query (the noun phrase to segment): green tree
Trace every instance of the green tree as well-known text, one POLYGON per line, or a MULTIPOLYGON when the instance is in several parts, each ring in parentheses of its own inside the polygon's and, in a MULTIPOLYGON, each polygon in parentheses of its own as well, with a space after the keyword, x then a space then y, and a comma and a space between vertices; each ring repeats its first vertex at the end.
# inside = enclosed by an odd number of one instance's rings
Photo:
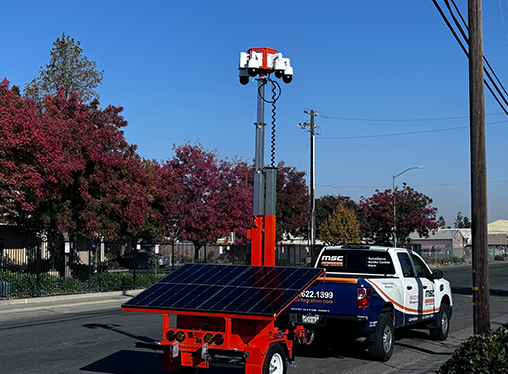
POLYGON ((471 228, 471 222, 467 216, 465 216, 463 220, 463 224, 464 226, 462 227, 467 228, 471 228))
POLYGON ((34 99, 38 103, 43 103, 44 96, 49 94, 54 95, 61 87, 65 87, 65 97, 69 98, 71 94, 76 93, 78 96, 78 102, 87 102, 93 99, 98 99, 99 95, 94 90, 97 85, 101 84, 103 77, 103 71, 97 71, 95 61, 89 61, 86 56, 81 55, 83 51, 79 42, 62 33, 62 37, 57 39, 53 44, 53 48, 50 53, 51 57, 50 63, 40 68, 40 76, 25 85, 24 96, 34 99))
POLYGON ((316 223, 316 236, 319 237, 320 233, 320 227, 334 211, 338 205, 342 205, 347 208, 355 212, 357 220, 359 224, 360 233, 360 237, 363 237, 367 235, 369 231, 369 225, 363 209, 353 200, 349 196, 333 195, 326 195, 316 199, 316 207, 315 211, 316 223))
POLYGON ((461 212, 459 211, 457 214, 457 216, 454 222, 454 227, 457 228, 471 228, 471 222, 467 216, 463 216, 461 212))
POLYGON ((336 244, 342 242, 351 242, 359 240, 359 225, 354 211, 345 207, 344 205, 339 204, 325 222, 320 227, 320 234, 319 238, 324 242, 330 244, 336 244))
POLYGON ((440 228, 444 228, 446 227, 446 223, 444 217, 442 216, 440 216, 438 220, 438 224, 440 228))

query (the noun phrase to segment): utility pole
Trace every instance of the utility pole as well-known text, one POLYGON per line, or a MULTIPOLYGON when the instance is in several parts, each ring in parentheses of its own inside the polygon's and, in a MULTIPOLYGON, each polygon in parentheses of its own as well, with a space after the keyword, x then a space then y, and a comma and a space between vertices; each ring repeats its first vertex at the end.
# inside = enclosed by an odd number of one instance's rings
POLYGON ((487 221, 487 194, 486 169, 485 120, 484 82, 482 15, 482 0, 468 0, 469 46, 469 77, 470 99, 470 138, 471 160, 471 193, 472 215, 472 236, 473 244, 472 258, 473 330, 475 334, 485 333, 490 330, 489 285, 488 252, 487 221))
POLYGON ((300 123, 298 126, 303 129, 309 129, 310 137, 310 194, 311 216, 310 238, 312 255, 313 256, 314 252, 316 231, 315 222, 315 127, 316 129, 315 120, 315 116, 322 116, 313 110, 304 109, 304 112, 310 115, 310 123, 308 122, 300 123))

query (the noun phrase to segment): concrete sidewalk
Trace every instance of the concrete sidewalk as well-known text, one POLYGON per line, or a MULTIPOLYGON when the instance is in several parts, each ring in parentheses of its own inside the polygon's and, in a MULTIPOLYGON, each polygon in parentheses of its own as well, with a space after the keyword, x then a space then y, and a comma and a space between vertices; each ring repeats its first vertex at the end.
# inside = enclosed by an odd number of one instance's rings
POLYGON ((41 297, 17 299, 0 300, 0 315, 39 310, 63 308, 68 307, 76 307, 86 305, 91 305, 112 303, 120 305, 143 291, 143 289, 137 290, 130 290, 110 292, 92 293, 64 295, 45 297, 41 297))

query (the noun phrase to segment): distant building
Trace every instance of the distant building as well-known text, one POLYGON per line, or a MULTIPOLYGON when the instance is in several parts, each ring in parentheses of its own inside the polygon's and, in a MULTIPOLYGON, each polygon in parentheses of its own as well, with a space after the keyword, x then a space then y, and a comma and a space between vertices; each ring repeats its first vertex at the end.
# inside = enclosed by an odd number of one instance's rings
POLYGON ((508 234, 508 220, 503 220, 502 219, 492 222, 487 225, 488 233, 489 234, 508 234))
POLYGON ((421 238, 417 232, 410 234, 410 243, 413 245, 417 245, 423 251, 442 251, 446 249, 461 249, 465 248, 467 244, 467 240, 462 232, 463 229, 443 229, 439 228, 435 233, 430 232, 428 238, 422 237, 421 238))

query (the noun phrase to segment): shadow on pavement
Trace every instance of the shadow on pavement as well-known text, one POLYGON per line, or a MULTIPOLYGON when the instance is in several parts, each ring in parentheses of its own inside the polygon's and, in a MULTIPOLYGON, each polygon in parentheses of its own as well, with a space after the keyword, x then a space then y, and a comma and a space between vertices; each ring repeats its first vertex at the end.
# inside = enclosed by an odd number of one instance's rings
POLYGON ((156 340, 152 338, 144 336, 134 335, 121 330, 119 327, 121 327, 121 325, 113 324, 106 324, 95 323, 91 324, 85 324, 81 326, 91 329, 101 329, 106 330, 127 336, 137 340, 152 342, 156 340))
MULTIPOLYGON (((122 350, 79 369, 82 371, 101 373, 128 374, 167 374, 172 373, 169 371, 163 371, 162 366, 163 355, 160 353, 155 353, 147 351, 140 351, 122 350)), ((243 367, 234 368, 214 367, 212 366, 205 372, 208 374, 239 374, 244 372, 243 367)))

